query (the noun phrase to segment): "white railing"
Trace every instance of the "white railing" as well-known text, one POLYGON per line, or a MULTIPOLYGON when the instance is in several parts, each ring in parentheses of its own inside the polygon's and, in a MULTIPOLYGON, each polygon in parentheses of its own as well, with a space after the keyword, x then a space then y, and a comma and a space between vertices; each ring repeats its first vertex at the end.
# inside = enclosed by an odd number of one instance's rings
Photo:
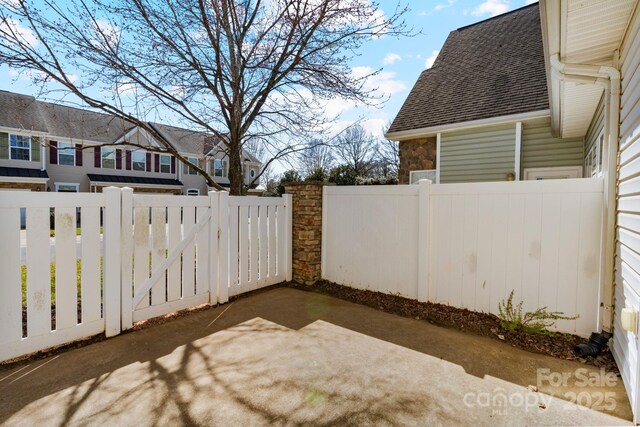
POLYGON ((132 327, 133 323, 198 305, 224 303, 232 296, 291 279, 290 247, 291 243, 290 198, 230 197, 224 192, 195 197, 134 194, 131 189, 107 188, 102 194, 0 192, 0 243, 3 247, 0 262, 3 279, 0 283, 0 361, 5 360, 101 333, 112 336, 132 327), (26 210, 26 229, 21 231, 20 217, 26 210), (54 236, 50 237, 50 214, 55 219, 54 236), (81 232, 76 236, 77 218, 81 232))
POLYGON ((585 335, 598 328, 599 306, 603 184, 601 179, 434 185, 426 181, 414 186, 394 186, 324 187, 322 275, 325 279, 356 288, 398 294, 415 299, 497 314, 499 305, 513 289, 515 302, 523 301, 523 310, 530 311, 546 306, 551 311, 561 311, 568 315, 580 315, 576 321, 562 320, 557 323, 558 330, 585 335))

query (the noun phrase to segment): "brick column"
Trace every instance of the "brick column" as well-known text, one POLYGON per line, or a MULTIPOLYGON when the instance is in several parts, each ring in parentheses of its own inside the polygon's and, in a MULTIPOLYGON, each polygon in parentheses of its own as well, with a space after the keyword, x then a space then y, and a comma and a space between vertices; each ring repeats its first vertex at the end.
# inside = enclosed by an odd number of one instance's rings
POLYGON ((311 285, 321 278, 321 250, 322 228, 322 201, 323 187, 330 184, 322 182, 301 182, 299 183, 285 183, 285 192, 292 195, 293 202, 292 221, 292 270, 293 280, 301 284, 311 285))

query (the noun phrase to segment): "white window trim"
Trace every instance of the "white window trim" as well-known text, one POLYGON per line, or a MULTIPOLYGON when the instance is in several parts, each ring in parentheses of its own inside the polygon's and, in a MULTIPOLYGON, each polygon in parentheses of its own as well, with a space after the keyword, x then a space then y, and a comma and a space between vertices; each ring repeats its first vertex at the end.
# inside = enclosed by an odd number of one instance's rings
POLYGON ((159 161, 159 172, 157 173, 171 173, 171 155, 165 154, 160 154, 159 161), (163 172, 162 168, 163 166, 162 158, 167 158, 169 159, 168 168, 169 166, 169 171, 167 172, 163 172))
POLYGON ((75 144, 71 142, 62 141, 58 141, 57 152, 57 165, 62 166, 75 166, 76 164, 76 153, 75 144), (62 143, 63 144, 67 144, 71 145, 71 146, 70 150, 73 156, 73 164, 71 165, 61 164, 60 159, 61 151, 64 151, 64 155, 68 155, 69 149, 60 149, 60 144, 62 143))
POLYGON ((200 190, 196 188, 190 188, 186 190, 185 194, 188 196, 199 196, 200 194, 200 190), (192 192, 194 192, 197 194, 188 194, 192 192))
POLYGON ((100 160, 101 158, 100 166, 101 168, 110 169, 116 170, 117 161, 116 156, 117 158, 117 152, 115 148, 109 147, 100 147, 100 160), (113 150, 114 152, 114 164, 113 168, 105 168, 103 164, 104 157, 103 156, 103 150, 106 149, 113 150))
MULTIPOLYGON (((199 174, 197 170, 193 169, 195 173, 190 173, 191 166, 185 164, 184 166, 187 168, 186 175, 192 176, 196 176, 199 174)), ((199 159, 196 157, 187 156, 187 158, 186 158, 188 162, 197 165, 199 164, 199 159), (195 160, 195 162, 192 162, 192 160, 195 160)))
POLYGON ((76 192, 78 192, 80 191, 79 186, 80 188, 80 184, 78 183, 60 182, 56 182, 54 185, 55 192, 58 192, 60 186, 73 186, 76 188, 76 192))
POLYGON ((131 171, 142 172, 146 172, 147 170, 147 152, 144 150, 131 150, 131 171), (139 171, 134 168, 134 163, 136 163, 133 156, 135 152, 142 153, 143 155, 143 161, 144 165, 143 170, 139 171))
POLYGON ((211 175, 214 177, 223 178, 227 178, 228 176, 228 161, 224 159, 215 159, 214 157, 213 162, 213 172, 211 175), (214 162, 219 161, 223 164, 222 165, 221 172, 222 170, 222 175, 219 176, 215 174, 217 169, 214 162))
MULTIPOLYGON (((9 156, 9 160, 24 161, 32 161, 32 155, 31 150, 32 140, 33 136, 31 135, 20 134, 12 133, 8 133, 8 144, 9 156), (11 142, 11 138, 12 134, 14 136, 25 136, 29 138, 29 146, 27 149, 29 158, 28 160, 20 159, 13 159, 11 154, 12 150, 11 142)), ((25 148, 21 148, 19 149, 23 149, 25 148)), ((16 148, 18 147, 13 147, 16 148)))

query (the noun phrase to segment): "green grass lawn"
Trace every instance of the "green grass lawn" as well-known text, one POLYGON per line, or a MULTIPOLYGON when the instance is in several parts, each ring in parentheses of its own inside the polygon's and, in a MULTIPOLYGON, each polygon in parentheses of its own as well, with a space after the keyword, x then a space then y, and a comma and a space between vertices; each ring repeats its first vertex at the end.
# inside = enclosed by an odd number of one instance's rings
MULTIPOLYGON (((21 269, 21 279, 22 301, 22 306, 24 310, 27 305, 27 266, 22 264, 21 269)), ((55 303, 55 289, 56 267, 55 262, 50 264, 51 273, 50 277, 51 293, 51 298, 52 304, 55 303)), ((76 264, 77 278, 76 280, 77 284, 78 301, 81 297, 81 260, 77 260, 76 264)), ((100 268, 101 274, 102 272, 102 257, 100 260, 100 268)), ((102 285, 102 274, 100 275, 101 287, 102 285)))

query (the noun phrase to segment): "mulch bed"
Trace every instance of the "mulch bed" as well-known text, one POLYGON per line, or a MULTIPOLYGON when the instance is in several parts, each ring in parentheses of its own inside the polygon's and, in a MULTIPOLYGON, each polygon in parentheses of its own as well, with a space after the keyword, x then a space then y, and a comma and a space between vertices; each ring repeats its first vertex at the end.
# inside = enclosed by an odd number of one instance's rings
POLYGON ((596 357, 578 358, 572 348, 579 343, 585 343, 589 340, 575 335, 562 333, 552 333, 535 335, 522 332, 512 332, 503 328, 498 317, 492 314, 477 312, 429 302, 425 303, 395 295, 351 288, 320 279, 312 286, 305 286, 292 282, 286 283, 286 286, 307 291, 317 292, 355 303, 371 307, 382 311, 429 322, 435 325, 459 330, 503 341, 515 347, 529 351, 549 355, 560 359, 573 360, 605 369, 620 374, 609 348, 604 349, 602 353, 596 357))

